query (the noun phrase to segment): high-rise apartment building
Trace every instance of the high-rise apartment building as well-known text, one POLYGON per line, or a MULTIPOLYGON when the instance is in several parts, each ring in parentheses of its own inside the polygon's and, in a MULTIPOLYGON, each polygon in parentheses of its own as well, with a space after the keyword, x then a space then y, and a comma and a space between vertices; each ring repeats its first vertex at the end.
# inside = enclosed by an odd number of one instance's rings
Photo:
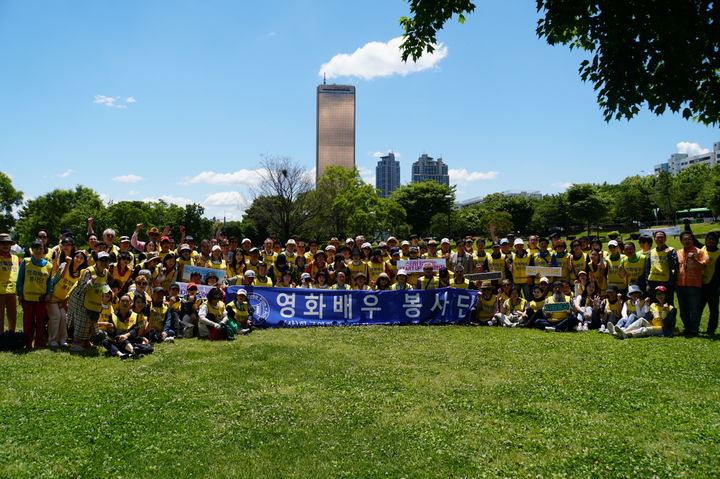
POLYGON ((449 187, 449 181, 448 166, 444 164, 442 158, 433 159, 426 154, 422 154, 412 166, 412 182, 421 182, 427 180, 432 180, 449 187))
POLYGON ((712 167, 720 163, 720 142, 715 142, 712 151, 691 156, 685 153, 675 153, 671 155, 667 162, 655 165, 654 172, 657 174, 661 172, 667 172, 674 175, 696 164, 705 164, 712 167))
POLYGON ((381 156, 376 167, 376 187, 379 191, 379 196, 383 198, 388 198, 392 192, 396 190, 400 185, 400 166, 399 161, 395 160, 395 154, 391 152, 385 156, 381 156))
POLYGON ((355 87, 350 85, 323 84, 317 87, 316 165, 316 178, 320 177, 328 166, 337 165, 352 169, 355 165, 355 87))

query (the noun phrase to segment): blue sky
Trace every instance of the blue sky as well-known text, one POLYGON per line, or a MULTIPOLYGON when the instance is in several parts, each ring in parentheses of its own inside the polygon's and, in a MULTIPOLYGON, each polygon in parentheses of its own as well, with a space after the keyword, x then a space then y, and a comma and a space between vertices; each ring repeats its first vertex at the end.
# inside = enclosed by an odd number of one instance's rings
POLYGON ((0 167, 29 198, 58 187, 69 188, 82 183, 115 200, 163 198, 180 203, 194 201, 205 205, 208 215, 240 219, 256 177, 260 155, 289 156, 311 170, 315 162, 315 91, 323 64, 332 77, 328 82, 349 83, 357 87, 356 163, 368 180, 372 180, 377 153, 392 149, 400 155, 403 182, 409 180, 410 164, 422 153, 443 157, 452 170, 460 199, 511 189, 530 189, 554 194, 573 182, 616 182, 629 175, 646 172, 678 150, 694 152, 720 140, 720 132, 669 114, 660 117, 644 112, 633 120, 604 123, 591 86, 580 81, 577 69, 583 54, 545 44, 535 36, 535 2, 483 2, 463 26, 454 22, 438 36, 443 54, 423 60, 423 70, 410 72, 396 61, 392 41, 402 34, 397 19, 409 11, 401 0, 352 2, 110 1, 31 1, 0 1, 0 167))

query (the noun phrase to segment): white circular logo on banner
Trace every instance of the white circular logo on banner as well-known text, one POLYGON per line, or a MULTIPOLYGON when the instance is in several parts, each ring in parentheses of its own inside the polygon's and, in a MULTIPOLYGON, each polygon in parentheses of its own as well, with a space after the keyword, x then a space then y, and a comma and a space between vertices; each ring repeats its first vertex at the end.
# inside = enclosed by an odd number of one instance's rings
POLYGON ((254 307, 254 312, 253 316, 256 322, 262 322, 266 320, 270 313, 270 309, 268 301, 262 296, 254 292, 250 292, 248 298, 248 302, 254 307))

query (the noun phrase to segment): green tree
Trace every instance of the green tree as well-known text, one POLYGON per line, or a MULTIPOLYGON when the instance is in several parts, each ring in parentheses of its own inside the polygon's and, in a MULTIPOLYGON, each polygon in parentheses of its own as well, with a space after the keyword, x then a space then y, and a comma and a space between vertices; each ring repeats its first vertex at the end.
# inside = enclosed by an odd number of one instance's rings
POLYGON ((454 187, 445 186, 433 181, 428 180, 423 182, 416 182, 401 186, 391 194, 390 199, 397 202, 406 212, 406 220, 415 234, 425 235, 429 232, 431 220, 435 214, 442 213, 447 215, 454 203, 455 199, 454 187))
POLYGON ((566 232, 570 226, 570 218, 568 214, 569 205, 566 192, 554 195, 545 195, 540 199, 535 201, 533 215, 529 228, 531 231, 547 233, 552 228, 561 228, 566 232))
POLYGON ((588 184, 576 184, 567 189, 567 196, 569 207, 568 211, 571 217, 579 223, 587 226, 588 235, 591 235, 591 226, 593 222, 598 223, 602 221, 607 212, 608 208, 606 200, 600 193, 596 185, 588 184))
POLYGON ((407 231, 405 224, 406 211, 396 201, 378 197, 376 189, 363 181, 357 169, 350 170, 339 166, 332 166, 327 168, 324 174, 318 181, 313 197, 312 202, 317 213, 311 224, 311 230, 315 236, 322 237, 335 236, 339 237, 355 235, 361 233, 368 237, 377 239, 386 234, 401 234, 407 231))
POLYGON ((16 191, 12 184, 11 178, 5 173, 0 171, 0 232, 6 233, 11 231, 15 224, 15 219, 13 215, 13 208, 21 205, 23 197, 22 191, 16 191))
POLYGON ((654 177, 650 176, 643 176, 635 175, 623 179, 616 189, 612 200, 613 214, 617 221, 632 225, 634 221, 639 221, 645 223, 651 222, 654 218, 652 197, 654 177))
POLYGON ((668 223, 671 223, 675 212, 673 197, 674 188, 672 175, 670 173, 661 171, 656 177, 653 192, 653 198, 655 206, 660 210, 657 218, 664 217, 668 223))
POLYGON ((514 228, 522 232, 526 231, 532 219, 534 207, 534 200, 521 196, 508 196, 501 193, 494 193, 484 197, 482 201, 482 206, 488 210, 494 212, 506 212, 510 215, 514 228))
POLYGON ((98 194, 92 189, 79 185, 73 190, 57 189, 26 202, 20 211, 16 229, 18 233, 20 244, 27 245, 34 238, 38 230, 46 230, 52 242, 57 237, 63 228, 72 228, 77 234, 86 231, 86 218, 91 217, 96 217, 103 212, 105 208, 98 194))
MULTIPOLYGON (((592 84, 606 121, 634 117, 644 105, 657 116, 669 110, 708 125, 717 124, 720 117, 720 74, 720 54, 720 36, 717 29, 720 7, 714 0, 697 0, 689 1, 663 0, 652 2, 599 0, 536 0, 536 7, 542 17, 538 22, 536 33, 551 45, 560 44, 585 51, 592 57, 581 62, 579 69, 581 79, 592 84)), ((417 59, 425 52, 433 52, 437 33, 455 15, 461 23, 475 8, 474 2, 467 0, 409 0, 411 17, 401 17, 405 40, 401 46, 403 59, 417 59)))

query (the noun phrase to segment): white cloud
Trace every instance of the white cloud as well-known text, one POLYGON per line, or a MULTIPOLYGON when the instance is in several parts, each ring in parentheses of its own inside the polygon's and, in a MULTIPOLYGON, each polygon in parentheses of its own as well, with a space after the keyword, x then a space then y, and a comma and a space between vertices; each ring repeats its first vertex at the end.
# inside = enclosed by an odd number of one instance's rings
POLYGON ((449 175, 451 184, 460 184, 474 181, 489 180, 495 179, 500 173, 496 171, 480 172, 470 172, 466 169, 449 169, 449 175))
POLYGON ((393 153, 396 159, 402 156, 400 153, 390 150, 386 152, 377 151, 372 153, 371 152, 371 156, 377 158, 388 155, 388 153, 393 153))
POLYGON ((117 176, 112 178, 112 180, 116 182, 131 183, 136 183, 144 179, 143 178, 143 177, 133 174, 129 174, 127 175, 117 176))
POLYGON ((331 60, 320 67, 319 76, 325 75, 329 78, 334 78, 342 76, 355 76, 366 80, 398 74, 404 76, 410 73, 425 70, 435 67, 437 63, 447 56, 449 50, 441 43, 437 44, 433 53, 425 54, 415 62, 409 60, 403 63, 399 46, 403 41, 402 37, 396 37, 385 43, 381 42, 370 42, 359 48, 353 54, 337 54, 331 60))
POLYGON ((362 167, 358 167, 358 171, 362 179, 367 183, 374 187, 376 183, 376 178, 375 171, 367 168, 362 167))
POLYGON ((226 192, 220 192, 211 194, 206 197, 203 203, 204 206, 233 206, 239 209, 244 209, 250 204, 240 192, 234 191, 230 191, 226 192))
POLYGON ((688 156, 693 156, 701 154, 707 153, 711 150, 701 147, 698 143, 688 142, 680 142, 676 144, 678 153, 684 153, 690 155, 688 156))
POLYGON ((575 183, 569 182, 555 182, 557 183, 552 183, 552 186, 559 189, 564 190, 565 190, 571 187, 575 183))
POLYGON ((184 206, 188 204, 194 203, 194 201, 188 198, 183 197, 179 197, 171 195, 161 195, 156 197, 147 197, 142 199, 143 202, 155 202, 160 200, 180 206, 184 206))
POLYGON ((229 173, 219 173, 212 171, 208 171, 202 172, 192 177, 186 177, 181 181, 180 185, 188 185, 200 183, 212 184, 216 185, 219 184, 236 185, 241 184, 249 186, 253 186, 259 183, 262 179, 261 174, 263 170, 259 169, 252 170, 242 169, 237 171, 229 173))
POLYGON ((58 177, 63 178, 65 178, 69 176, 74 170, 73 169, 69 169, 65 171, 64 172, 59 174, 58 177))
POLYGON ((103 95, 98 94, 95 95, 93 103, 102 105, 111 108, 119 108, 123 109, 127 108, 127 105, 134 103, 138 100, 131 96, 125 99, 124 104, 121 97, 111 97, 103 95))
POLYGON ((128 191, 128 193, 130 196, 135 196, 139 194, 139 192, 135 190, 132 190, 128 191))
POLYGON ((0 171, 0 173, 4 173, 9 179, 13 180, 13 176, 9 173, 5 171, 0 171))
POLYGON ((271 31, 266 34, 267 39, 268 38, 276 37, 277 33, 273 31, 271 31))

